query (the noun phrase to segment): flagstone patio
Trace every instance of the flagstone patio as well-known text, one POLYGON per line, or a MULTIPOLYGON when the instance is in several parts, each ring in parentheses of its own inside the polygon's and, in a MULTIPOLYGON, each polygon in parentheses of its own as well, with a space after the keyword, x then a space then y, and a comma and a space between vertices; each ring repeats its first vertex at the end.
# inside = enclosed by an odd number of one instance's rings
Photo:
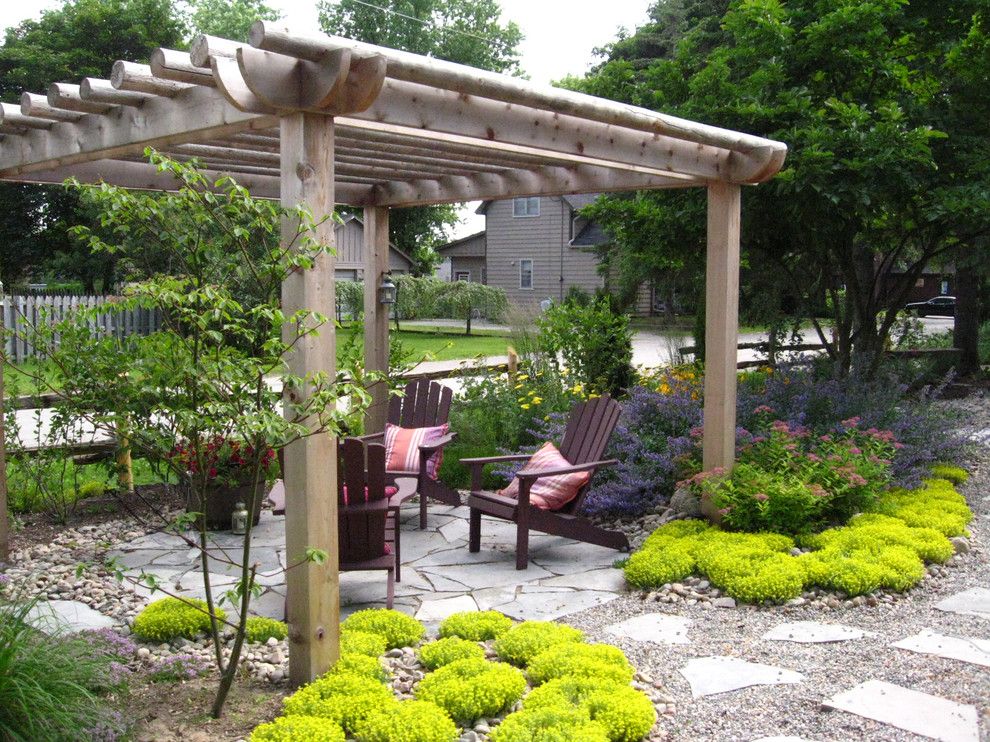
MULTIPOLYGON (((458 611, 496 609, 516 619, 549 620, 611 601, 626 590, 622 573, 611 565, 623 555, 614 550, 533 532, 530 542, 531 564, 527 570, 517 572, 514 561, 515 525, 483 518, 481 552, 472 554, 467 550, 468 512, 466 507, 431 506, 427 530, 418 530, 418 505, 403 511, 401 539, 401 581, 396 584, 395 607, 431 625, 458 611)), ((116 559, 127 577, 139 581, 143 575, 152 575, 177 594, 201 598, 205 595, 198 550, 189 547, 177 534, 155 533, 119 545, 109 556, 116 559)), ((264 512, 252 535, 252 560, 259 563, 258 580, 264 592, 252 601, 252 613, 283 619, 285 590, 284 518, 264 512)), ((385 606, 386 582, 384 572, 350 572, 341 574, 341 610, 343 617, 359 609, 385 606)), ((241 537, 221 532, 211 534, 211 584, 221 592, 231 588, 239 577, 240 569, 223 558, 228 553, 231 563, 240 561, 241 537)), ((151 589, 138 583, 133 589, 148 596, 151 589)))

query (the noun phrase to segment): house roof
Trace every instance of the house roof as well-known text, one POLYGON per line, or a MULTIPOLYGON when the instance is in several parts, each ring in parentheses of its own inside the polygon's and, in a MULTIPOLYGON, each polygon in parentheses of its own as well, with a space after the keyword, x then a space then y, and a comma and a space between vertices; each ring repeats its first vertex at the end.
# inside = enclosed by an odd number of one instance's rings
POLYGON ((577 247, 596 247, 610 244, 614 241, 596 221, 588 221, 582 228, 574 238, 568 243, 572 246, 577 247))
MULTIPOLYGON (((602 193, 595 192, 587 194, 566 194, 560 197, 573 209, 577 210, 594 202, 602 193)), ((476 214, 485 214, 489 205, 494 201, 499 200, 510 200, 508 199, 492 199, 482 202, 475 211, 476 214)))

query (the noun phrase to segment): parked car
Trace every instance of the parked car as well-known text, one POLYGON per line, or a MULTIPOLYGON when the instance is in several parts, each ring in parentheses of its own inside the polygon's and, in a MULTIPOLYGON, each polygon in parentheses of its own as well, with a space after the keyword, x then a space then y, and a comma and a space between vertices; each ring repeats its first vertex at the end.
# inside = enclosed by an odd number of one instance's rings
POLYGON ((955 317, 955 311, 956 297, 943 295, 934 297, 924 302, 914 302, 906 304, 905 308, 907 311, 916 313, 920 317, 925 317, 930 315, 939 316, 946 316, 955 317))

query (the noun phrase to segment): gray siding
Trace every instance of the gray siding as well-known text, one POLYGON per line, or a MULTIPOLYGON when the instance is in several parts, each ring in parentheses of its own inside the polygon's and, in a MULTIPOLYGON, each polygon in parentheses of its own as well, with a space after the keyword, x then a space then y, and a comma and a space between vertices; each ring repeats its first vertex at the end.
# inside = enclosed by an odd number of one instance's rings
MULTIPOLYGON (((349 271, 359 278, 363 275, 363 225, 360 220, 348 217, 342 225, 337 225, 335 231, 337 256, 335 266, 338 272, 338 276, 347 275, 349 271)), ((395 249, 389 249, 389 268, 396 273, 408 273, 412 267, 410 261, 395 249)))
POLYGON ((456 280, 457 271, 469 271, 471 282, 485 283, 484 269, 485 267, 485 257, 465 257, 451 256, 451 280, 456 280))
POLYGON ((543 299, 561 299, 571 286, 577 286, 591 294, 603 286, 603 282, 597 271, 598 260, 594 253, 571 247, 567 243, 571 238, 571 208, 559 197, 541 197, 540 202, 540 215, 532 217, 514 217, 512 199, 488 203, 486 217, 488 284, 504 288, 511 304, 536 306, 543 299), (520 260, 533 260, 533 289, 520 289, 520 260))

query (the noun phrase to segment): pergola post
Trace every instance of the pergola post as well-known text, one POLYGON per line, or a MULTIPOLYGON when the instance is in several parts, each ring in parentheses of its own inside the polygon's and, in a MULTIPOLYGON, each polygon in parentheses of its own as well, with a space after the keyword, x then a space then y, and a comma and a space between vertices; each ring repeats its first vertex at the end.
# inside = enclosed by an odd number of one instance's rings
MULTIPOLYGON (((289 680, 293 686, 314 680, 336 661, 339 651, 339 585, 337 532, 336 437, 324 434, 305 437, 290 444, 285 450, 283 475, 286 495, 287 620, 289 625, 289 680), (307 548, 322 549, 328 556, 323 563, 306 560, 307 548)), ((306 206, 320 223, 312 237, 323 244, 333 244, 334 222, 323 218, 334 210, 334 122, 331 116, 298 112, 281 117, 281 200, 284 207, 306 206)), ((282 285, 282 309, 288 317, 300 309, 321 313, 328 318, 334 317, 334 257, 322 254, 311 269, 291 272, 282 285)), ((330 322, 298 342, 288 357, 289 374, 301 377, 323 370, 332 381, 335 375, 335 331, 330 322)), ((287 415, 313 391, 305 382, 300 386, 285 386, 282 396, 287 415)), ((291 219, 283 225, 283 245, 287 247, 296 235, 298 225, 291 219)), ((298 329, 288 322, 283 330, 283 338, 290 343, 298 329)))
POLYGON ((731 468, 734 463, 736 408, 739 280, 741 191, 738 184, 716 182, 708 185, 706 292, 706 309, 703 468, 709 470, 718 467, 731 468))
MULTIPOLYGON (((365 207, 364 213, 364 356, 366 373, 374 372, 385 373, 389 367, 389 306, 379 303, 378 288, 384 273, 389 270, 389 211, 387 207, 365 207)), ((368 385, 372 400, 365 416, 365 435, 384 431, 388 405, 388 384, 384 381, 378 381, 368 385)))

